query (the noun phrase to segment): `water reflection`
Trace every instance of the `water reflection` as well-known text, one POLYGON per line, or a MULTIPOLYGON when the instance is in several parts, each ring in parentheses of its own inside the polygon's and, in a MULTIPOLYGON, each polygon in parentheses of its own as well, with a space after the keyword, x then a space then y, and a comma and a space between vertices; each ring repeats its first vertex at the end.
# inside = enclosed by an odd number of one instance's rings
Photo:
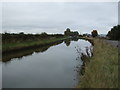
POLYGON ((64 39, 64 43, 67 45, 65 46, 69 46, 71 42, 71 40, 70 39, 66 39, 65 41, 64 39))
POLYGON ((83 52, 82 48, 78 47, 80 46, 75 47, 78 55, 79 56, 75 59, 77 60, 81 60, 81 61, 80 65, 76 66, 77 69, 78 67, 77 72, 79 72, 80 75, 84 75, 85 69, 86 64, 90 61, 89 59, 92 55, 93 57, 93 46, 92 45, 90 46, 86 46, 84 51, 83 52))
POLYGON ((72 40, 73 41, 78 41, 80 39, 78 38, 70 38, 65 40, 64 39, 64 44, 65 42, 66 46, 69 46, 72 40))
MULTIPOLYGON (((16 52, 4 53, 2 55, 2 60, 3 62, 7 62, 14 58, 18 58, 19 60, 24 56, 29 56, 33 54, 34 53, 40 53, 41 52, 42 53, 46 51, 51 47, 62 43, 63 41, 62 39, 61 41, 52 43, 48 45, 42 46, 43 47, 39 46, 41 47, 35 47, 28 49, 24 50, 20 50, 16 52)), ((68 46, 70 45, 71 41, 77 41, 80 39, 76 38, 70 38, 72 39, 68 39, 64 40, 65 45, 68 46)))
MULTIPOLYGON (((11 54, 10 58, 11 58, 10 60, 6 61, 8 63, 4 63, 4 61, 2 65, 3 77, 3 88, 72 88, 76 86, 78 82, 79 74, 80 69, 82 65, 82 61, 80 56, 81 55, 77 53, 75 47, 80 46, 81 50, 84 50, 82 51, 86 52, 86 46, 90 46, 92 45, 88 42, 84 40, 80 40, 76 39, 75 40, 71 39, 67 40, 65 40, 63 44, 63 41, 55 43, 51 45, 45 46, 41 48, 41 47, 35 49, 31 49, 20 53, 21 54, 17 53, 16 52, 17 56, 11 54), (17 57, 12 59, 11 56, 17 57), (54 45, 57 45, 53 47, 50 47, 54 45), (18 58, 18 55, 19 56, 21 57, 18 58), (69 46, 68 44, 69 41, 69 46), (25 57, 23 56, 26 55, 25 57), (67 42, 67 46, 66 44, 67 42), (59 44, 60 43, 62 44, 59 44)), ((8 57, 8 56, 6 57, 7 59, 8 57)))
POLYGON ((24 56, 28 56, 33 54, 34 53, 40 53, 41 51, 41 53, 46 51, 52 46, 58 45, 59 44, 63 42, 64 41, 61 41, 57 42, 47 45, 40 47, 42 46, 38 47, 40 46, 36 47, 35 47, 28 49, 24 50, 20 50, 16 52, 4 53, 2 55, 2 60, 3 62, 7 62, 14 58, 16 58, 20 59, 24 56))

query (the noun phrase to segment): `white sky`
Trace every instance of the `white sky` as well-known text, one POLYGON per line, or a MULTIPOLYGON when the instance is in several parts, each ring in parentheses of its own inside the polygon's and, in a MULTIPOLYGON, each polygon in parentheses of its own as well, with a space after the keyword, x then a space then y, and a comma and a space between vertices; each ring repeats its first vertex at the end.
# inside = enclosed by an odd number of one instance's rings
POLYGON ((119 0, 1 0, 0 2, 119 2, 119 0))
POLYGON ((118 3, 116 2, 18 2, 5 2, 3 3, 2 4, 2 23, 3 29, 2 27, 3 32, 7 31, 8 32, 18 32, 23 31, 26 33, 39 33, 43 32, 52 33, 63 33, 66 28, 68 27, 72 30, 76 30, 80 32, 78 33, 89 33, 94 29, 98 30, 99 34, 100 33, 106 34, 110 29, 112 27, 118 24, 118 3))

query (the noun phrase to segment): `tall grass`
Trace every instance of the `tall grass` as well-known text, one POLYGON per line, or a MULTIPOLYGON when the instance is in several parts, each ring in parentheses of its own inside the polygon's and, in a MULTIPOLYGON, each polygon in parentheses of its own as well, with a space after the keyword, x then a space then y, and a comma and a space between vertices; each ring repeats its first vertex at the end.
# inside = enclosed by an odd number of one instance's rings
POLYGON ((94 46, 93 55, 90 59, 90 61, 85 67, 85 71, 84 75, 80 77, 80 82, 78 86, 76 87, 81 88, 118 88, 118 50, 105 42, 104 40, 100 39, 92 39, 94 42, 94 46))

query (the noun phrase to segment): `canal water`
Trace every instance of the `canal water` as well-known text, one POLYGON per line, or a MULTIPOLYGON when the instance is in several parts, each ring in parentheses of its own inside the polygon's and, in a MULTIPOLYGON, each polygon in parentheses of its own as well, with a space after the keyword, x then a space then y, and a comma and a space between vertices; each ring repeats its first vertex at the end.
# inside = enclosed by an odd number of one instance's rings
POLYGON ((86 47, 91 47, 91 43, 85 40, 79 39, 75 39, 77 40, 68 40, 62 41, 58 43, 55 43, 52 45, 41 47, 34 48, 27 50, 15 52, 11 53, 3 54, 2 71, 2 84, 3 88, 73 88, 78 84, 79 80, 79 71, 82 64, 82 59, 81 61, 80 53, 77 52, 77 50, 81 50, 82 54, 86 52, 86 47))

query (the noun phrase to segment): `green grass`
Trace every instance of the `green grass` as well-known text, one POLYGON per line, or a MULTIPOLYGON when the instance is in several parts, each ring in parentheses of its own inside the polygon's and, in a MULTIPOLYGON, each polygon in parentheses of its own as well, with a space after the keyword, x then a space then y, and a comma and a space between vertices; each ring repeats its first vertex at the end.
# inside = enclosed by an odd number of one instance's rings
POLYGON ((22 48, 33 46, 38 45, 43 45, 48 44, 52 42, 55 42, 56 41, 65 39, 65 37, 58 38, 52 37, 48 39, 42 39, 34 41, 23 42, 19 43, 11 43, 3 44, 2 47, 2 51, 11 50, 22 48))
POLYGON ((83 76, 80 76, 80 82, 78 86, 76 87, 81 88, 118 88, 118 50, 105 42, 104 40, 100 39, 92 39, 94 42, 94 46, 93 55, 90 59, 90 61, 85 67, 85 72, 83 76))

